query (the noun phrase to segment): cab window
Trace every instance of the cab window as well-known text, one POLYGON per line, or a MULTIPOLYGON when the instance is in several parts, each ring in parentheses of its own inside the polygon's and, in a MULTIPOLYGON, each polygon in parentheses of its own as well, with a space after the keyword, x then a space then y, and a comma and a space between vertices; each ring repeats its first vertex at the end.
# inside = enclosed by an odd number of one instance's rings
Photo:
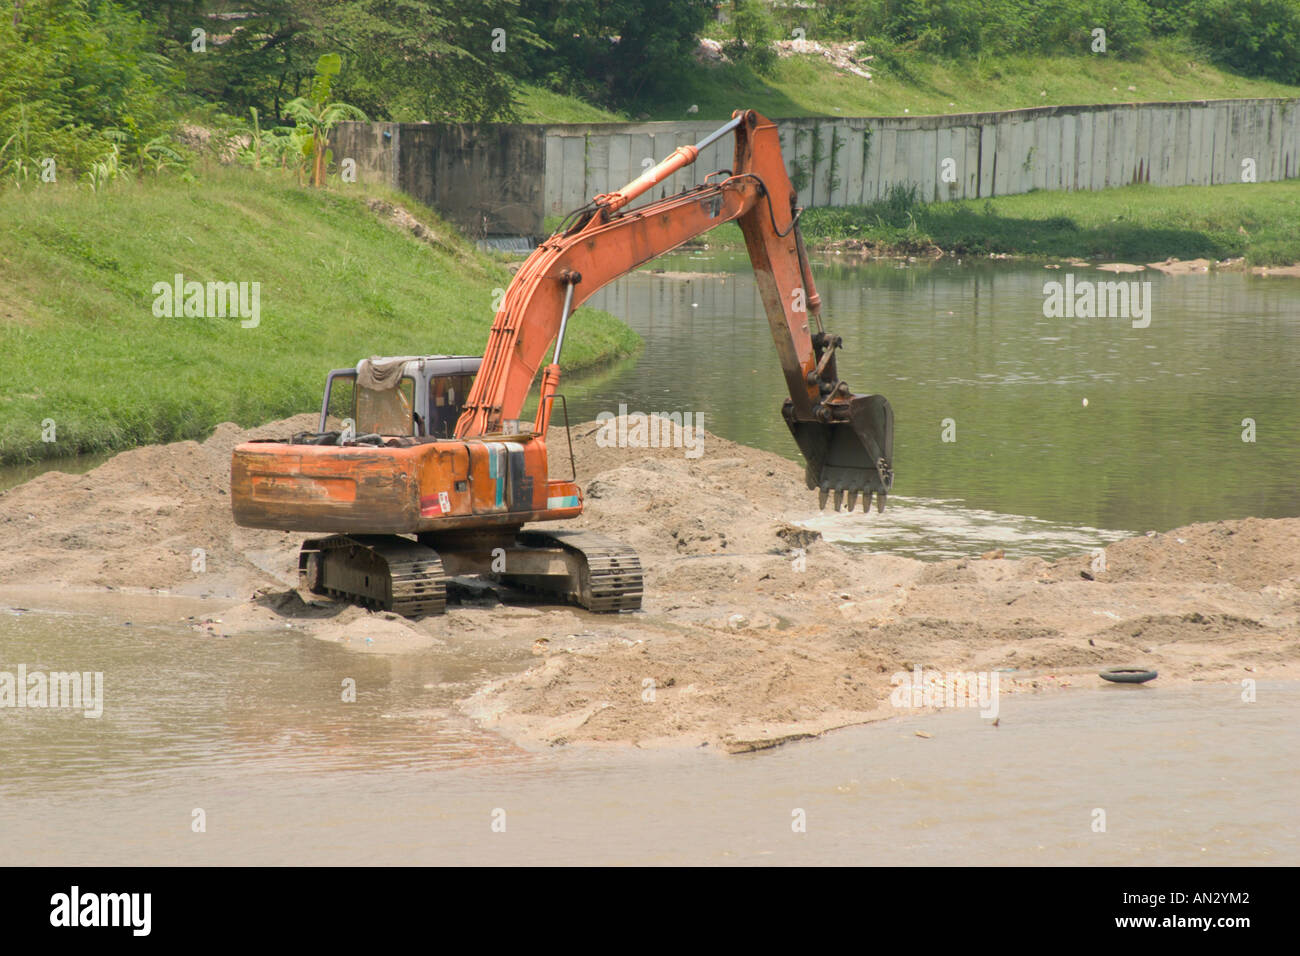
POLYGON ((430 381, 430 400, 429 435, 440 438, 449 438, 453 436, 456 424, 463 409, 465 400, 473 383, 474 374, 438 376, 430 381))
POLYGON ((410 436, 414 434, 414 381, 409 377, 403 377, 395 388, 379 390, 371 389, 357 384, 354 389, 355 397, 354 417, 356 434, 361 435, 373 433, 386 436, 410 436))

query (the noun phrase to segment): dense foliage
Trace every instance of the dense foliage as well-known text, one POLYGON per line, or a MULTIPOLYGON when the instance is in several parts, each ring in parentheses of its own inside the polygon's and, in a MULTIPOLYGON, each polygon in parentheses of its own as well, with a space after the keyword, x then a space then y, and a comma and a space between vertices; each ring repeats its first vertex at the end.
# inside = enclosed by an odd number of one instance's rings
POLYGON ((185 123, 216 132, 214 147, 253 158, 319 167, 320 126, 304 121, 318 62, 337 53, 341 67, 332 84, 332 115, 363 115, 379 120, 512 120, 520 84, 565 94, 633 116, 705 68, 694 60, 700 33, 721 38, 727 55, 761 75, 772 63, 771 40, 801 30, 808 39, 863 39, 884 66, 918 56, 957 59, 1012 53, 1089 54, 1103 29, 1109 55, 1133 57, 1151 37, 1180 36, 1229 70, 1287 83, 1300 83, 1300 0, 826 0, 805 4, 742 0, 295 0, 9 0, 0 16, 0 181, 21 186, 45 175, 96 183, 117 174, 184 167, 187 138, 178 134, 185 123))
POLYGON ((1083 54, 1093 52, 1094 30, 1105 30, 1106 52, 1121 56, 1135 56, 1150 37, 1180 35, 1195 41, 1212 60, 1242 73, 1300 84, 1300 0, 822 0, 809 8, 786 3, 773 8, 787 30, 800 25, 809 33, 823 38, 868 40, 884 54, 897 50, 955 57, 1010 53, 1083 54))

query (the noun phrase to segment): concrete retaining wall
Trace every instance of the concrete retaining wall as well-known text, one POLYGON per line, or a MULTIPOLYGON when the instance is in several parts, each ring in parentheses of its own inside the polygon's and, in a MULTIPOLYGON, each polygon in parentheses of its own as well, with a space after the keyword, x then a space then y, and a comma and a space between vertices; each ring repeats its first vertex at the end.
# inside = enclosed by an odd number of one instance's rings
POLYGON ((341 124, 332 133, 331 146, 336 164, 347 158, 356 159, 359 182, 381 182, 406 192, 435 209, 476 238, 492 235, 541 235, 544 230, 544 126, 516 124, 431 124, 350 122, 341 124))
MULTIPOLYGON (((1243 161, 1251 160, 1257 182, 1300 177, 1300 101, 1265 99, 1036 108, 1001 112, 909 117, 780 120, 783 149, 803 206, 852 206, 884 198, 892 185, 915 185, 923 201, 985 197, 1044 190, 1099 189, 1139 182, 1168 186, 1243 182, 1243 161)), ((714 120, 669 123, 433 126, 421 124, 342 124, 335 136, 334 159, 355 155, 362 177, 377 178, 414 194, 475 234, 543 234, 542 217, 567 213, 597 194, 619 188, 680 145, 693 144, 722 124, 714 120)), ((731 166, 732 139, 725 137, 654 191, 655 198, 701 183, 710 172, 731 166)))

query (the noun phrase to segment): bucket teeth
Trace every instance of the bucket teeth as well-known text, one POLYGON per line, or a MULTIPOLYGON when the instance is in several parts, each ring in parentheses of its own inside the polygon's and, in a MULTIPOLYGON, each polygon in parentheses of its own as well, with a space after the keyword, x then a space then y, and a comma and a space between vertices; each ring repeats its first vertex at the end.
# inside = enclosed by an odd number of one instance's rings
MULTIPOLYGON (((863 513, 870 512, 874 492, 869 488, 832 488, 828 486, 818 489, 819 508, 825 510, 830 502, 834 511, 846 510, 851 513, 855 510, 860 499, 863 513)), ((877 512, 883 512, 886 501, 885 492, 874 491, 877 512)))

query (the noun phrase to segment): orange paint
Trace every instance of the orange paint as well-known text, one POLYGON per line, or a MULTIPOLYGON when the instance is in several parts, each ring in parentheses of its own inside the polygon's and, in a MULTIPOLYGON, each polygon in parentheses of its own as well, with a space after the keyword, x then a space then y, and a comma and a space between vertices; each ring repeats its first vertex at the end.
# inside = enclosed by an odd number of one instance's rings
POLYGON ((818 324, 819 296, 797 244, 795 191, 786 172, 776 125, 753 111, 737 111, 734 116, 735 151, 730 174, 710 175, 703 185, 629 209, 627 204, 697 159, 698 148, 686 145, 622 189, 598 196, 573 226, 543 242, 518 270, 493 321, 483 361, 451 439, 399 447, 301 445, 257 442, 238 445, 232 457, 232 508, 239 525, 313 532, 403 533, 490 528, 575 517, 583 511, 580 491, 573 482, 549 480, 545 436, 560 380, 560 368, 553 360, 544 369, 534 435, 503 435, 504 424, 516 421, 547 354, 560 332, 567 294, 573 311, 605 284, 725 222, 737 221, 744 235, 797 422, 824 422, 830 406, 847 402, 847 397, 824 399, 814 373, 816 362, 809 321, 818 324))

